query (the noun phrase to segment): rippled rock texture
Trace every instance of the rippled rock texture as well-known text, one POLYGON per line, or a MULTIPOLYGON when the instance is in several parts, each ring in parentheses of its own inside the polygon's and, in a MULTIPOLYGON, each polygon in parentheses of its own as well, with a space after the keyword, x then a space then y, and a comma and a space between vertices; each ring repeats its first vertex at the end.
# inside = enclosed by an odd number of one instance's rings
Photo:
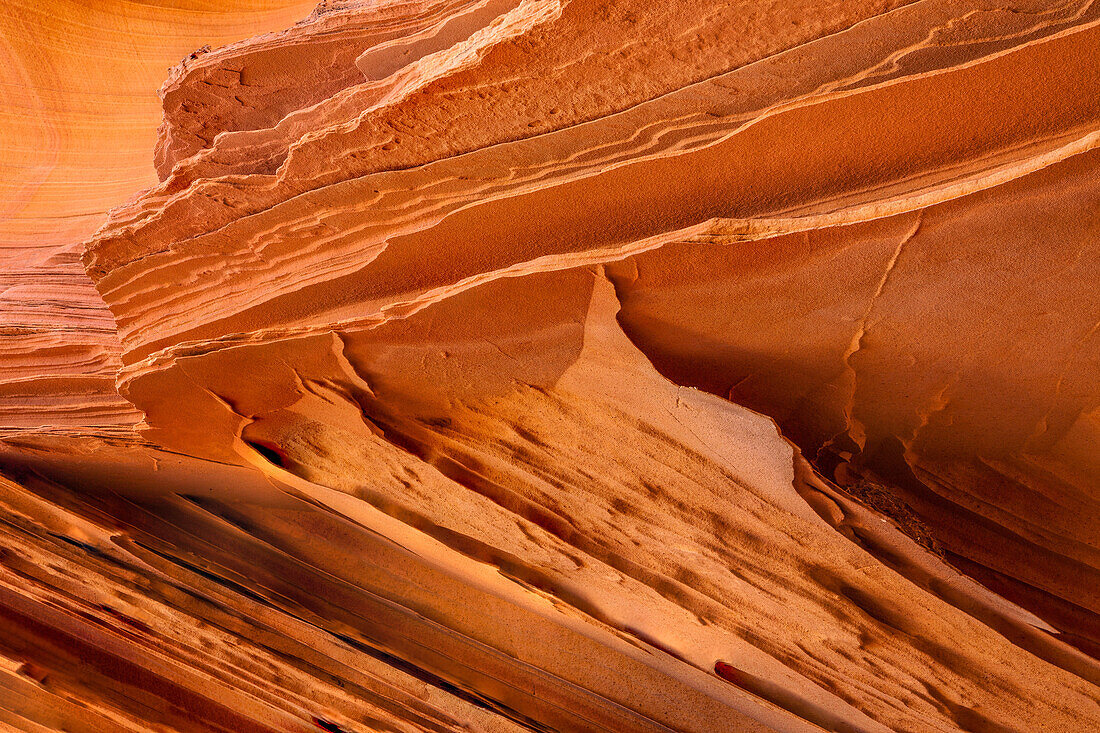
POLYGON ((1100 726, 1100 5, 1088 0, 811 2, 807 0, 388 0, 321 3, 180 0, 168 3, 12 2, 0 10, 0 120, 0 727, 22 731, 973 731, 1090 731, 1100 726))

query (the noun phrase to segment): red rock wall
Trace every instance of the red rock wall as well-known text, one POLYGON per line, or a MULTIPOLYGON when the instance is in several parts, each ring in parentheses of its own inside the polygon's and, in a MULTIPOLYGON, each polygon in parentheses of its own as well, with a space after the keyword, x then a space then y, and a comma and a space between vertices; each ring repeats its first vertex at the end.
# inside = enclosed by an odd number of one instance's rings
POLYGON ((988 5, 960 0, 842 3, 441 0, 433 2, 328 2, 307 13, 301 6, 95 10, 58 20, 41 51, 14 40, 38 10, 15 7, 4 22, 13 69, 90 63, 73 19, 120 44, 111 83, 24 74, 7 86, 21 103, 46 97, 49 77, 68 85, 21 125, 51 125, 72 142, 33 149, 67 169, 7 176, 29 216, 8 220, 10 283, 0 300, 0 498, 11 519, 0 527, 0 719, 17 729, 292 730, 1083 731, 1100 723, 1100 513, 1098 503, 1097 154, 1100 137, 1100 10, 1082 1, 988 5), (138 29, 211 42, 167 73, 143 75, 170 43, 137 44, 138 29), (164 118, 137 104, 81 119, 82 88, 104 97, 157 87, 164 118), (112 193, 92 152, 131 176, 112 193), (68 209, 42 202, 70 190, 68 209), (54 222, 83 206, 75 225, 54 222))

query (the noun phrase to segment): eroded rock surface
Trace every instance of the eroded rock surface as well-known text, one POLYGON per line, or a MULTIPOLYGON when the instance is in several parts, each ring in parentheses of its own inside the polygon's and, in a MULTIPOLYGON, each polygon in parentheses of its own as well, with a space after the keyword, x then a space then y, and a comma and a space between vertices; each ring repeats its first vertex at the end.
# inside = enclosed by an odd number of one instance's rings
MULTIPOLYGON (((137 196, 96 199, 113 208, 98 231, 28 219, 5 250, 0 361, 0 721, 18 730, 1086 731, 1100 726, 1100 300, 1100 7, 1086 0, 1004 3, 945 0, 863 3, 532 0, 324 2, 297 24, 274 23, 298 7, 224 9, 254 13, 254 38, 191 52, 160 87, 163 111, 126 150, 137 196)), ((11 175, 32 197, 55 184, 11 175)), ((29 76, 11 87, 42 96, 44 83, 29 76)), ((7 35, 11 55, 26 65, 31 53, 7 35)))

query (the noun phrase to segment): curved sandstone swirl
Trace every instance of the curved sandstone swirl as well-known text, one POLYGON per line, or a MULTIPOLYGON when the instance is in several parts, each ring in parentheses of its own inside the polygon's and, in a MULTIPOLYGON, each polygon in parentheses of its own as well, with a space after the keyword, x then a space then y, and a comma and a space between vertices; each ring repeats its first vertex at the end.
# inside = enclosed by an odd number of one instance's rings
POLYGON ((282 731, 1082 731, 1100 727, 1100 452, 1100 175, 1100 6, 1085 0, 1003 3, 945 0, 860 3, 584 0, 438 0, 418 2, 326 2, 292 28, 194 55, 170 73, 154 160, 160 183, 115 209, 84 247, 83 266, 115 320, 95 327, 121 345, 105 368, 141 422, 78 416, 43 430, 13 424, 0 446, 0 500, 9 517, 0 527, 0 721, 16 729, 282 731))
POLYGON ((113 319, 79 262, 84 241, 101 225, 106 212, 157 181, 150 154, 162 114, 155 92, 169 67, 192 55, 205 44, 225 44, 267 29, 281 29, 310 10, 310 0, 221 0, 215 13, 205 0, 176 0, 170 4, 108 0, 9 0, 0 11, 0 433, 96 425, 133 425, 141 415, 116 393, 114 382, 120 348, 113 319))

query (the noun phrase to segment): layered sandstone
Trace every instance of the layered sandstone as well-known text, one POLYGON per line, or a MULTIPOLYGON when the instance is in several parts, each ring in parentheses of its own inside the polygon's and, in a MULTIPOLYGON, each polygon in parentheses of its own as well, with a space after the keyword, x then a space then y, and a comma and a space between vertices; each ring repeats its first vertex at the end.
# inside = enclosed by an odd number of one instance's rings
MULTIPOLYGON (((1100 8, 1085 0, 999 4, 957 0, 864 3, 532 0, 326 2, 286 29, 190 54, 162 84, 163 120, 113 158, 121 138, 96 150, 135 175, 128 201, 74 172, 112 211, 95 234, 27 218, 19 236, 55 238, 32 259, 14 245, 1 315, 9 346, 0 352, 0 496, 9 515, 0 556, 0 714, 15 729, 329 730, 1078 731, 1100 726, 1099 310, 1100 8)), ((34 195, 50 184, 12 177, 34 195)))

